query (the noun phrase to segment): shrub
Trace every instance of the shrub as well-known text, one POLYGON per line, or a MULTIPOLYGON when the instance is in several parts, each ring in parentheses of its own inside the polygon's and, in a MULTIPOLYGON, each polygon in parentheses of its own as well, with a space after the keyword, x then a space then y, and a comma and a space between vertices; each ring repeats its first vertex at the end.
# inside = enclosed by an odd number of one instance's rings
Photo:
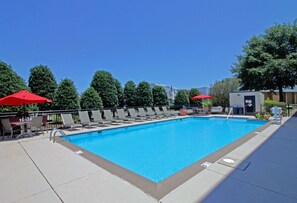
POLYGON ((84 92, 83 93, 80 100, 80 105, 82 109, 102 109, 103 107, 102 101, 99 95, 93 87, 90 87, 84 92))
POLYGON ((286 103, 282 102, 278 102, 270 99, 268 97, 264 102, 264 108, 266 112, 271 112, 271 110, 270 110, 273 106, 277 106, 282 108, 283 111, 287 110, 286 109, 286 103))
POLYGON ((168 99, 167 94, 164 87, 160 86, 154 86, 152 90, 154 104, 155 106, 168 105, 168 99))
POLYGON ((212 105, 212 101, 208 100, 204 100, 206 101, 202 101, 202 106, 205 107, 211 107, 212 105))
POLYGON ((65 80, 62 80, 57 89, 54 101, 54 108, 60 110, 74 109, 78 109, 79 107, 78 96, 75 85, 74 84, 72 80, 68 79, 63 79, 65 80))
POLYGON ((137 104, 136 90, 136 86, 134 82, 133 81, 129 81, 125 84, 124 91, 124 100, 126 105, 129 106, 136 106, 137 104))
POLYGON ((182 106, 183 105, 188 106, 189 104, 189 99, 187 94, 185 90, 178 90, 177 94, 175 98, 174 105, 178 106, 182 106))
POLYGON ((199 88, 192 88, 191 90, 190 88, 189 95, 189 103, 192 105, 199 105, 201 104, 201 100, 200 99, 196 100, 192 100, 192 97, 199 95, 200 93, 198 89, 199 88))
MULTIPOLYGON (((28 85, 33 93, 37 94, 44 97, 51 99, 54 99, 56 88, 57 90, 57 84, 54 76, 50 69, 47 66, 41 65, 35 67, 30 70, 29 85, 28 85)), ((51 103, 48 103, 44 104, 38 105, 40 110, 49 110, 51 107, 51 103)))
POLYGON ((255 112, 255 117, 260 120, 269 120, 269 119, 271 115, 269 113, 265 112, 257 112, 256 114, 255 112))
POLYGON ((104 108, 105 107, 114 107, 118 105, 118 101, 117 90, 116 86, 114 82, 114 79, 110 73, 106 71, 97 71, 94 75, 92 80, 91 85, 98 93, 102 100, 104 108))
POLYGON ((124 100, 123 89, 120 82, 116 79, 114 79, 115 86, 116 86, 118 101, 118 105, 122 107, 124 106, 124 100))
POLYGON ((152 106, 153 104, 153 100, 152 91, 148 82, 143 81, 139 83, 136 89, 137 105, 140 106, 152 106))

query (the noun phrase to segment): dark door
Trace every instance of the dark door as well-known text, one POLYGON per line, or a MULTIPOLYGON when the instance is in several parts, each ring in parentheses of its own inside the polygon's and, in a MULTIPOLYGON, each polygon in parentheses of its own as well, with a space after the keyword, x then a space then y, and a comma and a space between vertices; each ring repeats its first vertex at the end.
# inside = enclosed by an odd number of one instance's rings
POLYGON ((255 96, 244 96, 245 112, 245 114, 254 114, 255 112, 255 96))

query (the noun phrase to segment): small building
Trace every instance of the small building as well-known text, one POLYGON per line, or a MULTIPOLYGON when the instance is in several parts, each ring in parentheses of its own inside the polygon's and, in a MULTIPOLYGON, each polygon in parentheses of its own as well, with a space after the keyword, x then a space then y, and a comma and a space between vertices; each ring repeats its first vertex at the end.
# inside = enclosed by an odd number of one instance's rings
POLYGON ((230 106, 231 107, 233 108, 233 113, 236 114, 241 114, 252 115, 256 112, 262 111, 264 109, 263 104, 264 106, 264 95, 260 92, 240 92, 236 93, 229 93, 230 99, 229 98, 230 106))

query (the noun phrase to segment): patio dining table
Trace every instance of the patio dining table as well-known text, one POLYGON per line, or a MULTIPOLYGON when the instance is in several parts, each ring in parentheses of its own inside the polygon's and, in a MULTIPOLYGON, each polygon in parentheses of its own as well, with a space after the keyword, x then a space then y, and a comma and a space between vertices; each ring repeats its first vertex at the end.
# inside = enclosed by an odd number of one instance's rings
POLYGON ((27 126, 30 126, 31 125, 31 121, 17 121, 15 122, 10 122, 10 124, 16 126, 20 126, 21 130, 21 133, 17 136, 16 137, 17 139, 21 137, 29 136, 33 136, 32 131, 31 133, 31 128, 27 126))

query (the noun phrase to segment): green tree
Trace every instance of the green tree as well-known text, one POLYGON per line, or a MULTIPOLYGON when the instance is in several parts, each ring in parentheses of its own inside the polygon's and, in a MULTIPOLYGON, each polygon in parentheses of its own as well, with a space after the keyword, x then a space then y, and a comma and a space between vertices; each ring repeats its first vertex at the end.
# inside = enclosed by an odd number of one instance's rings
POLYGON ((114 84, 114 79, 110 73, 106 71, 97 71, 94 75, 92 80, 91 85, 98 93, 102 100, 104 108, 105 107, 114 107, 118 105, 117 89, 115 83, 114 84))
POLYGON ((189 92, 189 101, 190 105, 199 105, 201 104, 201 100, 197 99, 199 100, 192 100, 192 97, 199 95, 200 93, 198 89, 199 88, 191 88, 189 92))
POLYGON ((174 105, 179 106, 185 105, 185 106, 189 105, 189 99, 188 95, 185 90, 178 90, 177 94, 175 98, 174 105))
POLYGON ((73 81, 69 79, 65 78, 67 79, 62 80, 59 85, 55 95, 54 104, 55 109, 61 110, 74 109, 78 109, 79 107, 78 94, 75 86, 73 81))
MULTIPOLYGON (((39 95, 53 100, 55 95, 55 92, 57 88, 57 83, 54 76, 52 72, 49 67, 42 65, 38 65, 40 66, 36 66, 30 70, 29 83, 28 87, 29 86, 32 92, 39 95)), ((51 107, 51 103, 45 103, 47 104, 38 105, 40 110, 49 110, 51 107)))
POLYGON ((102 109, 103 107, 102 101, 99 95, 96 90, 92 87, 89 87, 81 96, 80 101, 80 105, 82 109, 102 109))
POLYGON ((136 106, 137 104, 136 90, 136 86, 134 82, 133 81, 129 81, 125 84, 124 91, 124 100, 126 105, 129 106, 136 106))
POLYGON ((114 79, 114 81, 117 91, 118 102, 119 106, 123 107, 124 105, 124 96, 123 89, 120 82, 116 79, 114 79))
MULTIPOLYGON (((21 90, 25 90, 28 89, 25 82, 23 78, 22 78, 15 72, 13 70, 10 65, 0 61, 0 98, 4 97, 17 92, 21 90)), ((0 112, 14 111, 18 111, 23 107, 18 107, 16 106, 12 107, 4 106, 0 106, 0 112)))
POLYGON ((9 65, 5 63, 0 61, 0 98, 4 97, 11 94, 15 93, 21 90, 28 89, 25 82, 23 78, 22 78, 15 72, 13 70, 9 65))
POLYGON ((168 105, 168 99, 167 94, 164 87, 156 85, 156 86, 153 87, 152 90, 154 104, 155 106, 168 105))
POLYGON ((227 78, 220 81, 216 81, 211 87, 210 90, 210 95, 214 97, 213 98, 212 100, 215 105, 229 106, 229 93, 233 93, 238 91, 239 89, 239 80, 236 78, 227 78))
POLYGON ((153 104, 153 100, 152 91, 148 82, 143 81, 139 83, 136 89, 137 103, 138 106, 152 106, 153 104))
POLYGON ((279 90, 280 101, 284 101, 283 94, 283 88, 294 87, 297 83, 297 25, 283 24, 277 24, 266 30, 265 33, 259 36, 255 36, 248 40, 243 50, 244 54, 238 57, 237 63, 233 66, 232 71, 241 81, 241 89, 244 90, 271 90, 269 91, 279 90))

